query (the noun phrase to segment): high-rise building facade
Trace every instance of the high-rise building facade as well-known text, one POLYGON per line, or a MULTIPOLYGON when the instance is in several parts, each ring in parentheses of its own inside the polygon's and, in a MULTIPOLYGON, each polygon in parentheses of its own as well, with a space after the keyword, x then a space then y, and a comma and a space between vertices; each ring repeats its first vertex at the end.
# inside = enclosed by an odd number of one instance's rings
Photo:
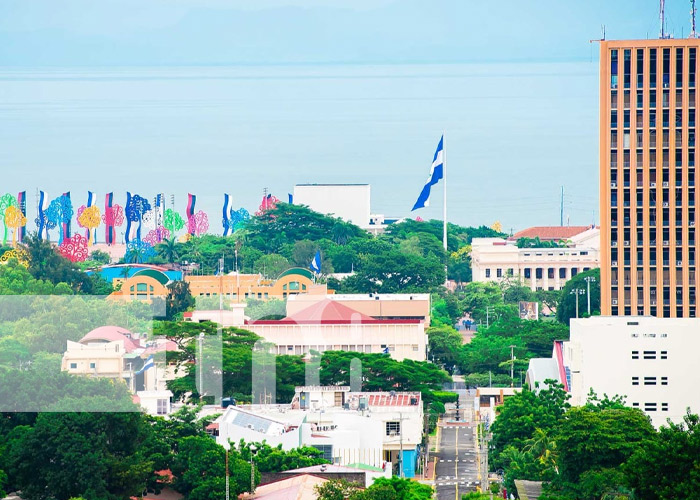
POLYGON ((650 315, 660 317, 697 317, 697 266, 696 235, 697 208, 700 204, 696 184, 696 133, 698 54, 700 39, 691 39, 602 41, 600 61, 600 192, 601 214, 601 309, 602 315, 650 315))

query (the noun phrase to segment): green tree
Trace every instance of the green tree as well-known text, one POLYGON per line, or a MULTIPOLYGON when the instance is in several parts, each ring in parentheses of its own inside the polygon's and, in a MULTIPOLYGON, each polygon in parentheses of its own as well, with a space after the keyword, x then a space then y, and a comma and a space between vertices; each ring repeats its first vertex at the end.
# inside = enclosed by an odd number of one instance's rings
POLYGON ((325 351, 322 356, 320 362, 321 367, 320 376, 323 385, 350 385, 350 364, 353 359, 358 359, 362 364, 362 372, 363 390, 368 391, 416 391, 422 393, 424 402, 428 403, 433 400, 433 393, 440 390, 443 383, 451 380, 448 374, 432 363, 409 360, 397 361, 385 354, 369 354, 345 351, 325 351))
POLYGON ((315 447, 305 446, 288 450, 283 450, 281 444, 275 447, 273 447, 266 443, 245 443, 241 441, 238 446, 242 456, 246 458, 250 458, 250 448, 252 444, 256 447, 255 458, 255 467, 260 473, 279 472, 328 463, 328 461, 323 459, 323 453, 315 447))
POLYGON ((368 293, 372 292, 385 293, 395 293, 426 292, 435 289, 445 282, 445 270, 443 264, 435 258, 425 258, 414 255, 404 254, 395 250, 383 254, 370 255, 363 258, 360 269, 354 275, 343 280, 343 289, 359 293, 368 293))
POLYGON ((156 251, 159 256, 163 258, 166 262, 170 263, 174 263, 179 260, 180 250, 180 242, 179 244, 174 236, 169 239, 166 239, 156 245, 156 251))
MULTIPOLYGON (((305 206, 282 203, 278 203, 276 207, 252 218, 245 228, 250 232, 249 243, 255 248, 266 253, 280 253, 283 246, 297 241, 306 240, 315 242, 335 236, 346 243, 353 239, 370 237, 369 233, 354 225, 333 217, 317 213, 305 206)), ((305 261, 304 268, 309 263, 305 261)), ((297 266, 303 264, 297 262, 297 266)))
POLYGON ((343 479, 334 479, 315 486, 315 491, 318 500, 348 500, 353 497, 353 495, 361 490, 362 486, 357 483, 347 481, 343 479))
POLYGON ((138 412, 126 413, 39 413, 33 426, 23 428, 18 438, 12 441, 7 452, 8 472, 15 486, 21 489, 23 498, 30 500, 40 500, 51 498, 58 500, 66 500, 72 497, 81 496, 88 500, 124 500, 141 494, 152 471, 152 464, 140 454, 140 444, 146 439, 149 429, 138 412))
POLYGON ((662 426, 655 437, 636 449, 633 454, 622 467, 627 482, 638 498, 653 500, 668 500, 694 497, 700 489, 700 417, 687 411, 682 423, 677 424, 669 422, 667 426, 662 426))
POLYGON ((568 402, 569 396, 561 386, 552 381, 545 381, 550 385, 536 393, 525 388, 520 392, 506 399, 503 405, 499 407, 498 416, 491 426, 492 437, 491 461, 495 469, 508 467, 507 457, 503 452, 509 445, 517 450, 523 450, 530 440, 534 438, 538 430, 547 433, 553 432, 566 411, 570 406, 568 402))
POLYGON ((99 250, 95 250, 90 253, 89 259, 101 265, 105 265, 110 263, 111 259, 110 255, 106 252, 99 250))
POLYGON ((48 281, 56 285, 63 283, 71 288, 74 293, 97 295, 108 295, 112 290, 111 286, 97 275, 88 275, 82 272, 76 264, 72 263, 59 254, 54 244, 40 238, 35 233, 27 236, 24 240, 22 247, 28 254, 30 263, 28 271, 37 280, 48 281))
POLYGON ((575 497, 585 499, 597 499, 607 493, 619 491, 624 485, 624 477, 620 468, 636 451, 646 449, 653 444, 655 432, 647 416, 638 409, 626 408, 593 409, 585 407, 576 407, 568 410, 560 424, 556 437, 558 454, 559 474, 552 483, 555 489, 575 497))
POLYGON ((167 284, 168 294, 166 301, 166 317, 170 320, 181 317, 182 313, 183 313, 196 304, 190 292, 189 284, 184 281, 179 281, 175 280, 167 284))
POLYGON ((263 276, 275 279, 283 272, 292 267, 289 261, 283 256, 275 253, 264 255, 255 261, 254 268, 254 272, 263 274, 263 276))
POLYGON ((429 345, 429 352, 432 359, 447 367, 450 367, 457 363, 458 359, 463 343, 462 336, 457 331, 450 327, 432 327, 427 330, 429 345))
MULTIPOLYGON (((225 496, 225 477, 226 473, 225 458, 225 449, 208 436, 190 436, 180 440, 178 444, 178 452, 173 461, 172 471, 176 478, 174 485, 175 489, 184 495, 186 500, 219 500, 225 496)), ((251 465, 233 448, 229 455, 230 491, 234 497, 250 490, 251 465)), ((260 481, 260 474, 256 470, 255 477, 255 485, 260 481)))
POLYGON ((557 309, 557 320, 568 325, 571 318, 575 317, 576 313, 576 300, 579 300, 579 316, 584 318, 587 314, 587 296, 585 292, 583 295, 572 295, 572 290, 577 289, 587 291, 587 283, 585 280, 588 276, 596 280, 590 284, 591 314, 596 315, 600 314, 600 269, 593 269, 578 274, 568 281, 562 289, 557 309))

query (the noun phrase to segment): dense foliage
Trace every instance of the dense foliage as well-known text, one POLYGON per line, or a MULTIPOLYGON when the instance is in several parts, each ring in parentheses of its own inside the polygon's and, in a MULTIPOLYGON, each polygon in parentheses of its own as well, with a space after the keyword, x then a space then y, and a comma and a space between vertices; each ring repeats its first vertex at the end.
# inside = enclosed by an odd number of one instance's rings
POLYGON ((696 415, 687 414, 684 425, 671 425, 655 431, 648 418, 638 409, 625 407, 623 398, 600 398, 592 392, 585 406, 571 408, 567 401, 568 396, 559 385, 552 384, 537 393, 527 390, 507 399, 499 411, 499 416, 491 427, 493 437, 490 455, 494 469, 501 468, 505 471, 505 482, 509 491, 514 491, 514 479, 545 481, 545 493, 540 498, 551 500, 580 500, 637 498, 652 499, 688 498, 687 491, 693 491, 698 481, 693 469, 698 449, 695 429, 699 420, 696 415))
POLYGON ((372 485, 364 490, 360 485, 343 480, 332 480, 317 486, 315 490, 318 500, 430 500, 433 496, 433 490, 430 486, 414 481, 397 477, 375 479, 372 485))
POLYGON ((592 278, 593 280, 590 285, 591 315, 600 315, 600 269, 593 269, 578 274, 568 281, 562 289, 557 311, 557 320, 568 325, 570 319, 576 317, 576 302, 578 299, 579 313, 579 317, 587 317, 587 292, 589 284, 587 283, 586 278, 592 278), (574 289, 581 291, 576 294, 571 293, 574 289))

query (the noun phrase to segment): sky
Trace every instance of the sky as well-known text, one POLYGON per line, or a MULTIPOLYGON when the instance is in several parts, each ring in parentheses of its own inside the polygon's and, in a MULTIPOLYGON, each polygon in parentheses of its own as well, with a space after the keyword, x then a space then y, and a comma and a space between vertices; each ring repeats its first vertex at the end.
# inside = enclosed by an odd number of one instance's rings
MULTIPOLYGON (((254 0, 0 0, 0 62, 4 65, 117 65, 316 63, 416 63, 581 60, 591 57, 589 39, 601 38, 601 25, 606 25, 607 38, 652 37, 658 33, 658 0, 590 0, 586 1, 552 0, 523 1, 423 0, 254 0)), ((678 36, 689 33, 689 2, 684 0, 667 2, 667 28, 678 36)))
MULTIPOLYGON (((198 207, 208 212, 216 231, 224 192, 231 192, 235 204, 254 212, 265 187, 283 200, 297 182, 360 182, 372 184, 372 212, 395 216, 441 217, 441 191, 434 195, 431 208, 412 214, 408 212, 425 180, 439 135, 446 132, 449 220, 463 224, 490 224, 499 219, 506 230, 559 223, 561 189, 563 185, 565 222, 582 225, 598 221, 598 76, 596 40, 604 24, 607 38, 645 38, 658 36, 658 0, 527 1, 415 0, 256 0, 0 0, 0 191, 10 192, 44 190, 52 197, 71 189, 77 207, 89 191, 117 193, 117 201, 123 205, 126 189, 150 197, 159 192, 176 195, 176 207, 183 213, 188 190, 198 195, 198 207)), ((679 37, 689 34, 689 1, 667 1, 667 31, 679 37)))

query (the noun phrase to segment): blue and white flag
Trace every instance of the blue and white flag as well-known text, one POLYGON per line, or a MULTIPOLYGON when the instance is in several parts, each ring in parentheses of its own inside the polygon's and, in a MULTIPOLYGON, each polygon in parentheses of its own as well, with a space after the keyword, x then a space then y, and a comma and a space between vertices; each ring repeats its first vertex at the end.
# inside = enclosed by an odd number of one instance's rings
POLYGON ((314 273, 319 274, 321 273, 321 255, 320 250, 318 250, 313 259, 309 267, 314 273))
POLYGON ((46 223, 48 220, 46 213, 49 205, 49 200, 47 194, 43 191, 39 191, 38 212, 37 218, 35 220, 37 227, 38 231, 38 235, 40 239, 44 237, 44 230, 46 230, 46 238, 49 238, 48 232, 48 228, 46 227, 46 223))
POLYGON ((442 135, 437 147, 432 164, 429 177, 411 211, 429 206, 430 191, 432 186, 438 183, 438 181, 444 177, 444 162, 443 137, 442 135))
POLYGON ((231 202, 231 198, 229 194, 225 192, 224 197, 224 202, 222 212, 222 223, 224 231, 222 236, 227 236, 230 229, 232 229, 231 213, 232 209, 231 202))
POLYGON ((387 346, 383 348, 382 351, 383 354, 390 354, 390 350, 388 346, 387 346))
POLYGON ((153 356, 152 355, 147 358, 147 359, 142 368, 137 372, 136 373, 137 375, 142 373, 151 368, 155 367, 153 356))
MULTIPOLYGON (((86 207, 91 207, 95 205, 97 201, 96 193, 88 191, 87 203, 86 207)), ((89 228, 86 233, 87 233, 88 240, 92 235, 93 243, 96 244, 97 242, 97 231, 92 231, 89 228)))

